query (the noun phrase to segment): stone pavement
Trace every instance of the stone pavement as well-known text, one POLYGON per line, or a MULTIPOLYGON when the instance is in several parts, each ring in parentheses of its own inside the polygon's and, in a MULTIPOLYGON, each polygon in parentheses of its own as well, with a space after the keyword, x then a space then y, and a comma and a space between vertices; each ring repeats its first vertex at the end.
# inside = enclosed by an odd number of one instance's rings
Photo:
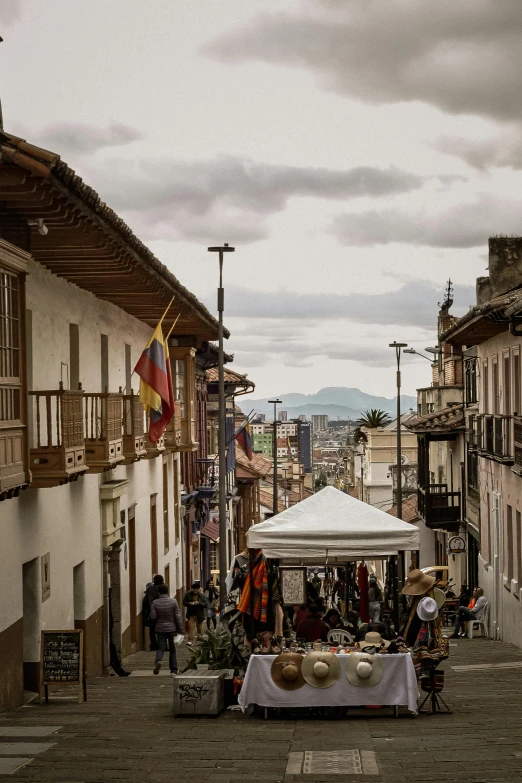
MULTIPOLYGON (((46 705, 32 704, 0 715, 0 760, 6 767, 14 757, 26 764, 4 780, 73 783, 137 782, 202 783, 313 783, 369 780, 378 783, 409 783, 433 781, 467 781, 475 783, 522 782, 522 704, 520 684, 522 651, 512 645, 481 639, 457 641, 451 648, 451 659, 444 664, 446 683, 443 694, 454 713, 394 719, 388 711, 350 711, 344 719, 280 717, 266 721, 260 716, 246 716, 229 710, 217 718, 173 718, 172 713, 172 680, 166 675, 99 678, 88 681, 88 703, 59 699, 46 705)), ((127 669, 152 672, 153 653, 139 653, 126 661, 127 669)))

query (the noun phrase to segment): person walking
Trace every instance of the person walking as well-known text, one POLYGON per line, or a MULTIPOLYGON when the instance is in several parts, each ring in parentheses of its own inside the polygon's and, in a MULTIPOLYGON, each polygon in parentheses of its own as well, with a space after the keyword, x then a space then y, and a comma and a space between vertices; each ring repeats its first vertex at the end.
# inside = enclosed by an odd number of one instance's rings
POLYGON ((194 632, 197 628, 197 635, 201 634, 203 630, 203 623, 205 616, 205 610, 207 606, 207 600, 205 596, 201 591, 200 582, 194 582, 190 591, 186 593, 183 600, 183 604, 186 608, 186 616, 189 627, 189 639, 187 643, 190 646, 194 643, 194 632))
POLYGON ((160 584, 157 589, 160 597, 153 601, 151 609, 151 617, 155 622, 155 628, 158 644, 155 660, 154 674, 158 675, 162 665, 162 660, 168 644, 169 652, 169 666, 171 674, 177 674, 178 670, 174 636, 183 633, 181 614, 177 601, 169 596, 168 585, 160 584))
POLYGON ((369 588, 368 593, 369 607, 370 621, 377 622, 380 620, 381 605, 382 599, 382 593, 378 585, 377 578, 372 574, 369 579, 369 588))
POLYGON ((158 645, 155 630, 155 622, 151 617, 151 609, 153 601, 159 598, 158 586, 164 583, 164 577, 159 574, 155 574, 152 582, 147 583, 142 603, 142 616, 144 625, 149 628, 149 640, 150 644, 149 648, 152 652, 158 649, 158 645))
POLYGON ((215 586, 212 579, 209 579, 206 584, 204 594, 207 601, 206 616, 207 614, 207 629, 210 629, 212 622, 215 630, 216 629, 217 621, 216 617, 217 609, 217 605, 219 601, 219 592, 215 586))

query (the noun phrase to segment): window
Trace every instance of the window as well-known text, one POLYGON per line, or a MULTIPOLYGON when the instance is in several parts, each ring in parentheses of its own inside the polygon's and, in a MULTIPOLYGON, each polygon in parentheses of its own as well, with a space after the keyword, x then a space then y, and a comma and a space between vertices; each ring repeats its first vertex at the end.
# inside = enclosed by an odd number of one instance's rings
POLYGON ((500 414, 499 384, 499 375, 498 360, 494 356, 492 364, 492 398, 493 414, 500 414))
POLYGON ((170 582, 170 566, 168 563, 164 568, 164 580, 165 584, 169 587, 169 591, 172 598, 172 592, 170 582))
POLYGON ((512 414, 511 405, 511 387, 510 358, 509 353, 503 355, 503 409, 504 415, 508 416, 512 414))
POLYGON ((169 507, 168 484, 168 464, 166 459, 164 459, 162 467, 163 472, 162 476, 163 480, 162 484, 163 500, 163 517, 164 539, 164 554, 167 554, 169 550, 169 507))
POLYGON ((131 345, 125 343, 125 392, 128 396, 131 392, 132 384, 132 374, 133 370, 132 366, 131 345))
POLYGON ((69 370, 70 374, 69 383, 69 388, 72 390, 78 390, 80 381, 80 359, 79 336, 79 329, 78 324, 70 323, 69 326, 69 370))
POLYGON ((477 452, 473 450, 468 446, 467 459, 467 484, 470 495, 478 499, 479 486, 478 473, 478 457, 477 452))
POLYGON ((180 404, 181 432, 181 446, 188 446, 191 451, 197 446, 196 429, 196 392, 195 359, 196 349, 189 347, 174 346, 169 348, 169 353, 172 364, 175 400, 180 404))
POLYGON ((174 500, 175 534, 175 543, 178 544, 180 539, 180 488, 179 463, 178 459, 175 459, 173 467, 174 479, 174 500))
POLYGON ((515 567, 513 577, 519 584, 522 580, 522 521, 520 511, 515 511, 515 567))
POLYGON ((509 588, 511 588, 511 581, 513 578, 513 547, 514 543, 513 536, 513 519, 512 506, 508 504, 506 507, 506 522, 505 545, 505 554, 504 575, 507 579, 509 588))
POLYGON ((518 350, 513 355, 513 372, 514 412, 518 415, 522 415, 521 406, 521 388, 520 365, 520 354, 518 350))
POLYGON ((108 354, 109 350, 108 340, 108 336, 104 334, 101 334, 100 347, 101 351, 100 355, 101 359, 101 389, 102 393, 108 391, 109 387, 109 358, 108 354))
POLYGON ((21 337, 20 314, 20 282, 18 276, 0 268, 0 422, 21 422, 21 376, 20 359, 21 337))
POLYGON ((217 554, 217 546, 215 542, 211 541, 210 544, 210 571, 218 571, 217 554))
POLYGON ((185 418, 185 406, 186 402, 185 391, 185 363, 183 359, 179 359, 174 362, 175 373, 174 371, 174 383, 175 399, 181 403, 181 419, 185 418))
POLYGON ((489 381, 488 374, 489 376, 488 368, 487 359, 483 364, 482 390, 483 404, 483 413, 489 413, 489 381))
POLYGON ((466 403, 468 406, 477 402, 477 369, 476 358, 474 358, 465 360, 465 387, 466 403))
POLYGON ((150 496, 150 526, 151 548, 151 571, 152 575, 158 574, 158 557, 157 534, 157 525, 156 502, 156 494, 150 496))

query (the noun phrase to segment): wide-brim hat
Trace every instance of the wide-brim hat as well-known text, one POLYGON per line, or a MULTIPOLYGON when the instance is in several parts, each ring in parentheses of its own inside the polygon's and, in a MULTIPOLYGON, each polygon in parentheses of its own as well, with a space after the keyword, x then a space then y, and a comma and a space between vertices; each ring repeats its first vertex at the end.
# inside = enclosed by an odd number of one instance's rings
POLYGON ((444 605, 446 598, 446 596, 444 592, 439 588, 435 587, 433 590, 433 597, 436 602, 439 609, 444 605))
POLYGON ((302 674, 303 657, 297 653, 285 652, 278 655, 272 663, 271 670, 271 676, 273 681, 279 688, 289 691, 294 691, 300 689, 305 684, 305 680, 302 674))
POLYGON ((346 675, 349 682, 358 687, 371 687, 377 684, 381 680, 383 673, 383 666, 381 658, 375 654, 369 654, 362 652, 351 654, 346 662, 346 675))
POLYGON ((417 606, 417 613, 420 619, 424 621, 433 621, 438 617, 439 611, 439 607, 435 599, 430 597, 425 597, 420 600, 417 606))
POLYGON ((433 577, 425 573, 418 569, 411 570, 407 577, 407 581, 402 589, 402 593, 408 595, 422 595, 432 588, 436 581, 435 577, 433 577))
POLYGON ((306 682, 314 687, 321 688, 326 688, 331 686, 339 679, 340 673, 340 663, 337 657, 333 653, 316 651, 308 653, 303 660, 302 665, 302 674, 306 682))
POLYGON ((384 640, 378 632, 368 632, 365 636, 363 641, 359 642, 359 646, 361 651, 368 647, 374 647, 378 649, 383 646, 386 648, 390 645, 390 641, 384 640))

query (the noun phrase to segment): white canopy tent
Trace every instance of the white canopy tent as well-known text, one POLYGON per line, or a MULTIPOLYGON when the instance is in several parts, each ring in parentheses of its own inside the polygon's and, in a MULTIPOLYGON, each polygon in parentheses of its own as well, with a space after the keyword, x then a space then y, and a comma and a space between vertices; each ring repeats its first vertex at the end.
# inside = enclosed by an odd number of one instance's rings
POLYGON ((265 557, 307 564, 316 564, 323 562, 330 564, 343 563, 351 560, 378 559, 397 554, 401 550, 413 551, 419 548, 419 530, 413 525, 402 521, 374 507, 352 497, 328 485, 324 489, 266 521, 252 526, 247 533, 247 547, 252 548, 262 548, 265 557))

